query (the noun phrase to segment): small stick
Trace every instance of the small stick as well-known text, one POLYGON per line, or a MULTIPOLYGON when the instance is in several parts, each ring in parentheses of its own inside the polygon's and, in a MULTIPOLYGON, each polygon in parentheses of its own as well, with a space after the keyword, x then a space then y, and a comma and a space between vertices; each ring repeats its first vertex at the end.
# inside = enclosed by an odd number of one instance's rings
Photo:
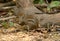
POLYGON ((16 16, 11 16, 4 18, 0 18, 0 21, 4 20, 2 21, 14 18, 16 18, 16 16))

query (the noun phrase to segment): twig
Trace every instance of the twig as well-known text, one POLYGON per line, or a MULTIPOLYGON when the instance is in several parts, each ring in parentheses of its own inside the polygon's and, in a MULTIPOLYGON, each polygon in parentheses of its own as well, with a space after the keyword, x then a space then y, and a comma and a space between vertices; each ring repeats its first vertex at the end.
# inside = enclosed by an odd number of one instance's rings
POLYGON ((47 4, 41 4, 43 5, 39 4, 33 4, 37 7, 47 7, 47 4))
POLYGON ((0 10, 4 10, 11 9, 15 8, 17 6, 10 6, 8 7, 0 7, 0 10))
POLYGON ((49 4, 48 1, 49 0, 46 0, 46 3, 49 4))
POLYGON ((14 18, 16 18, 16 16, 11 16, 4 18, 0 18, 0 21, 4 20, 2 21, 14 18))

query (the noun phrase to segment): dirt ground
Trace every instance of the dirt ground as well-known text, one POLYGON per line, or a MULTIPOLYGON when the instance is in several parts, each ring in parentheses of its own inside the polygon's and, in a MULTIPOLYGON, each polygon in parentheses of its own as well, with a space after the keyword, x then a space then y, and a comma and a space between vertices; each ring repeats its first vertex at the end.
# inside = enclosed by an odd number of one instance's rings
POLYGON ((0 41, 60 41, 60 33, 55 32, 51 33, 53 32, 44 34, 43 33, 37 32, 24 32, 20 31, 22 32, 12 33, 0 34, 0 41))

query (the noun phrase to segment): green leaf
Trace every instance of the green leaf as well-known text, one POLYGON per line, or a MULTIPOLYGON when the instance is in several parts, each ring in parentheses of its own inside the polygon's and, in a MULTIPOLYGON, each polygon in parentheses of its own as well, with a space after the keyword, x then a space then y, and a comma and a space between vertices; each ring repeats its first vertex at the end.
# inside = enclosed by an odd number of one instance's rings
POLYGON ((39 0, 34 0, 34 3, 37 4, 39 3, 39 0))
POLYGON ((52 1, 50 5, 51 8, 60 6, 60 2, 58 1, 52 1))
POLYGON ((44 0, 39 0, 39 4, 43 4, 44 2, 44 0))
POLYGON ((52 9, 48 6, 47 9, 49 11, 52 9))
POLYGON ((10 27, 11 26, 14 26, 14 23, 13 22, 9 22, 10 27))
POLYGON ((4 22, 2 23, 3 27, 7 29, 8 27, 8 23, 6 22, 4 22))

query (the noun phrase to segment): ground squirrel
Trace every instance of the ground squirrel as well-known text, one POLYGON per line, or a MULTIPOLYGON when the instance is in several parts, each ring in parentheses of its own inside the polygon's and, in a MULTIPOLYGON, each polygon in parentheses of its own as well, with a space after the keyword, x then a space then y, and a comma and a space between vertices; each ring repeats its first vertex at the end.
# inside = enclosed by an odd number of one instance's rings
POLYGON ((19 20, 20 25, 23 21, 24 22, 26 26, 30 29, 36 28, 38 25, 38 20, 35 16, 35 13, 43 13, 41 11, 36 8, 33 4, 32 0, 16 0, 16 5, 17 7, 15 9, 16 16, 20 19, 19 20))

